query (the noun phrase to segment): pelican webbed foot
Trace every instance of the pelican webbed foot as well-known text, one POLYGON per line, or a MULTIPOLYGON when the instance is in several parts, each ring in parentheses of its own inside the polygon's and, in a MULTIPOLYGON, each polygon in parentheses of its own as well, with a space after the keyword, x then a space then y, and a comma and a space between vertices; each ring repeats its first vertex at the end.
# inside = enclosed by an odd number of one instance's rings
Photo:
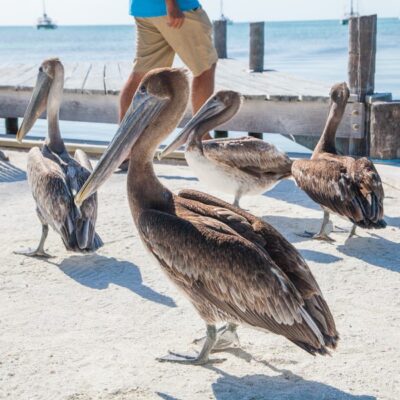
MULTIPOLYGON (((237 332, 238 325, 233 323, 228 323, 228 324, 218 329, 217 334, 217 340, 215 344, 212 349, 212 352, 216 352, 225 350, 231 348, 240 348, 240 343, 239 338, 237 332)), ((199 345, 203 344, 206 341, 207 337, 202 337, 193 341, 194 344, 199 345)))
POLYGON ((326 211, 324 211, 324 215, 322 224, 319 232, 316 234, 312 232, 306 231, 305 230, 303 234, 298 234, 296 235, 302 237, 311 238, 317 240, 325 241, 330 242, 335 242, 335 240, 329 236, 327 230, 327 226, 329 223, 329 213, 326 211))
POLYGON ((48 225, 42 225, 42 235, 38 246, 36 250, 28 249, 14 251, 14 254, 23 255, 32 257, 47 258, 51 258, 53 257, 44 250, 44 244, 48 234, 48 229, 49 231, 48 225))
POLYGON ((217 341, 217 331, 215 325, 207 325, 207 332, 206 339, 204 343, 203 347, 200 353, 196 355, 189 355, 189 354, 173 352, 169 351, 169 354, 156 360, 163 362, 169 362, 185 364, 192 365, 203 365, 209 363, 220 363, 226 360, 224 359, 210 359, 209 355, 217 341))

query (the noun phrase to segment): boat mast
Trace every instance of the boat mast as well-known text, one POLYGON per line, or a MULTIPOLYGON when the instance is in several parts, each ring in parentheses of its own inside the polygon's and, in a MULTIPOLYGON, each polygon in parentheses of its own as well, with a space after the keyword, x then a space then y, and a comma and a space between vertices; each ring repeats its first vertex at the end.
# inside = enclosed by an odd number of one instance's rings
POLYGON ((42 0, 43 10, 43 15, 46 15, 45 0, 42 0))
POLYGON ((223 12, 223 0, 220 0, 220 14, 222 20, 224 15, 223 12))
POLYGON ((353 16, 354 14, 353 4, 353 0, 351 0, 351 5, 350 16, 353 16))

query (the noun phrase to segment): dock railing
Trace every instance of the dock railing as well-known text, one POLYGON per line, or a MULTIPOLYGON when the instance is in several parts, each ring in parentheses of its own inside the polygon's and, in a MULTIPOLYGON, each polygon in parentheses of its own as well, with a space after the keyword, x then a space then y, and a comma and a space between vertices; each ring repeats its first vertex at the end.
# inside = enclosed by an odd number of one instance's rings
MULTIPOLYGON (((228 58, 228 35, 227 22, 223 20, 213 22, 214 34, 214 43, 220 59, 216 70, 216 89, 229 89, 241 92, 245 99, 240 111, 232 120, 217 129, 216 137, 226 136, 227 130, 248 132, 252 136, 261 137, 264 132, 294 136, 297 142, 313 149, 325 125, 329 102, 329 90, 334 81, 328 84, 310 81, 280 72, 264 69, 265 33, 265 22, 250 22, 249 65, 228 58)), ((352 94, 337 133, 337 146, 342 153, 362 156, 370 155, 376 158, 400 158, 400 102, 392 102, 391 93, 376 94, 374 88, 377 39, 377 15, 350 18, 349 25, 348 83, 352 94)), ((118 93, 131 70, 130 63, 113 63, 95 64, 83 63, 78 65, 66 65, 66 81, 63 101, 60 112, 60 119, 74 121, 118 123, 118 93)), ((19 73, 13 66, 0 64, 0 118, 6 118, 6 134, 15 134, 18 129, 18 118, 23 117, 36 77, 37 65, 25 65, 19 73)), ((11 138, 0 138, 0 145, 19 146, 11 138)), ((184 124, 191 115, 189 108, 180 126, 184 124)))

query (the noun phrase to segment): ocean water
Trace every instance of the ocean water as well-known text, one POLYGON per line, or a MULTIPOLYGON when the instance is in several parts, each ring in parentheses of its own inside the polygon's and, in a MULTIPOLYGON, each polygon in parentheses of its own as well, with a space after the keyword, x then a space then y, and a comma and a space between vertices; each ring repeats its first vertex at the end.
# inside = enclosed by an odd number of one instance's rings
MULTIPOLYGON (((133 60, 135 51, 135 31, 133 26, 61 26, 55 31, 37 30, 33 27, 0 27, 0 63, 15 63, 40 62, 47 57, 56 56, 65 61, 126 61, 133 60)), ((326 21, 268 22, 265 28, 265 68, 275 69, 302 77, 330 83, 347 80, 348 27, 339 24, 338 20, 326 21)), ((395 98, 400 98, 400 19, 379 19, 378 24, 376 78, 376 92, 391 92, 395 98)), ((63 133, 69 137, 86 138, 93 140, 109 140, 115 131, 115 125, 104 125, 63 122, 63 133)), ((249 25, 245 23, 235 23, 228 26, 228 56, 247 62, 249 43, 249 25)), ((35 136, 43 136, 46 126, 39 121, 32 133, 35 136)), ((279 135, 273 139, 281 144, 286 149, 290 143, 279 135)), ((0 132, 4 129, 1 123, 0 132)))

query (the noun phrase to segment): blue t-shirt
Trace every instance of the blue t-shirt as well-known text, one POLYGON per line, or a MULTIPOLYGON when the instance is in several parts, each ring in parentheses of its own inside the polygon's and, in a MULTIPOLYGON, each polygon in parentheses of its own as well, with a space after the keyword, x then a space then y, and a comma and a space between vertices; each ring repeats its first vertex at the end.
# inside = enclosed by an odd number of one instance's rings
MULTIPOLYGON (((130 0, 130 15, 138 17, 156 17, 163 16, 167 15, 165 0, 130 0)), ((177 0, 178 5, 181 11, 187 11, 196 8, 200 6, 199 0, 177 0)))

